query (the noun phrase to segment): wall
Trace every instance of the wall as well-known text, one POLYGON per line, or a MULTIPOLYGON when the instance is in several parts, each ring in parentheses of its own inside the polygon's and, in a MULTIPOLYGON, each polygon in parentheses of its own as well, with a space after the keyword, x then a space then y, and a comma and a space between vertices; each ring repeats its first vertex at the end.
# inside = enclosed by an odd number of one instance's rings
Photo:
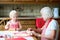
POLYGON ((19 16, 33 16, 40 17, 41 16, 39 12, 42 7, 47 6, 51 7, 53 9, 55 7, 56 7, 60 8, 59 4, 52 5, 48 4, 0 4, 0 17, 4 17, 2 16, 6 17, 9 16, 9 12, 14 9, 18 11, 19 12, 19 16))

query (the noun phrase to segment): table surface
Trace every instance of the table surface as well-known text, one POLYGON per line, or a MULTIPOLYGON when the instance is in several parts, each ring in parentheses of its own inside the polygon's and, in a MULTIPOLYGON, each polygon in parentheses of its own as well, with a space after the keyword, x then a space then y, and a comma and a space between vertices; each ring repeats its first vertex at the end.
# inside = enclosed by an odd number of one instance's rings
MULTIPOLYGON (((13 31, 0 31, 0 34, 4 36, 5 34, 9 35, 13 35, 14 34, 10 34, 18 31, 15 31, 11 32, 13 31)), ((37 40, 37 38, 32 36, 28 37, 23 37, 26 38, 28 40, 37 40)), ((3 39, 7 40, 7 38, 0 38, 2 40, 2 39, 5 40, 3 39)), ((12 38, 13 38, 13 37, 12 36, 12 38)), ((18 38, 18 37, 17 36, 17 38, 18 38)))

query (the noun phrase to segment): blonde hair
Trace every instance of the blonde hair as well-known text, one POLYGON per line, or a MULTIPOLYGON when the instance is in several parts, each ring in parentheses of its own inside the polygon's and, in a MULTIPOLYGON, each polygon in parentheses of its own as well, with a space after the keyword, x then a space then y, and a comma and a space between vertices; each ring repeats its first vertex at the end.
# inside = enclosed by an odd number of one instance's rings
POLYGON ((43 16, 46 18, 52 18, 53 16, 53 15, 52 11, 50 7, 45 7, 43 8, 42 8, 40 12, 42 15, 43 16))
POLYGON ((15 16, 17 16, 17 11, 13 10, 9 13, 9 17, 11 18, 15 16))

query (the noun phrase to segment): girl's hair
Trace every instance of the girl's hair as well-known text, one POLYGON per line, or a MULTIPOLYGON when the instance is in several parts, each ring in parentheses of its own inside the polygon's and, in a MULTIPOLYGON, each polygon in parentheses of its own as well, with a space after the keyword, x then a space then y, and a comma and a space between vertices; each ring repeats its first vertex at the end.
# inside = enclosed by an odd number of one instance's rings
POLYGON ((17 11, 13 10, 9 13, 9 17, 11 18, 17 15, 17 11))
POLYGON ((45 7, 41 9, 40 13, 44 16, 46 17, 44 18, 52 18, 53 16, 53 15, 52 11, 50 7, 45 7))

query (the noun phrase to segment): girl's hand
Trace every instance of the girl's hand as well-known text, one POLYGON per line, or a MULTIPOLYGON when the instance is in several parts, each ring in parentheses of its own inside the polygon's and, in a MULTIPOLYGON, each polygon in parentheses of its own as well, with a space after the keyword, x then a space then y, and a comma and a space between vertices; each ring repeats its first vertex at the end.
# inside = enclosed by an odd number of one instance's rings
POLYGON ((31 31, 32 31, 32 28, 29 28, 26 30, 31 31))
POLYGON ((16 27, 16 31, 19 31, 21 29, 17 28, 16 27))
POLYGON ((10 28, 6 27, 5 26, 5 30, 8 30, 10 28))

